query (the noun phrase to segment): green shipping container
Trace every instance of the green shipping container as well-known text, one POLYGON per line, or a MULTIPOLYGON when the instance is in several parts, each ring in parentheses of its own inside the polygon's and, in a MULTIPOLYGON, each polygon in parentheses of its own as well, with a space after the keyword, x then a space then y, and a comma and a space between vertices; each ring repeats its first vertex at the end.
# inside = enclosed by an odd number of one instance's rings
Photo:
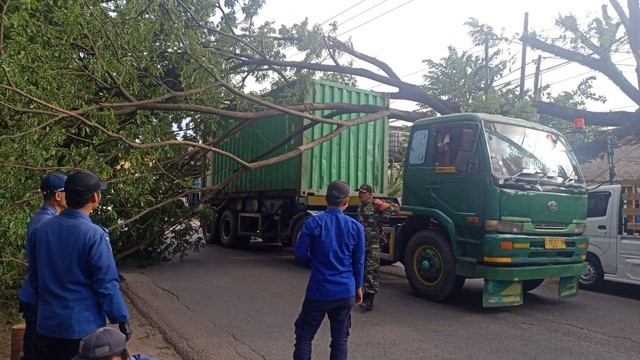
MULTIPOLYGON (((389 137, 388 118, 383 118, 347 129, 336 137, 301 154, 279 163, 258 168, 243 175, 225 187, 224 192, 275 191, 299 196, 314 195, 323 195, 328 184, 335 179, 345 180, 354 189, 362 183, 369 183, 373 188, 375 193, 386 194, 387 182, 388 141, 389 137)), ((261 160, 277 156, 329 134, 336 126, 328 124, 319 124, 297 136, 280 149, 262 157, 274 145, 279 144, 310 121, 302 118, 284 114, 259 120, 235 135, 219 144, 219 148, 236 155, 246 161, 252 161, 257 158, 261 160)), ((306 103, 345 103, 361 105, 375 105, 386 108, 388 101, 382 94, 324 81, 314 81, 308 84, 308 90, 301 100, 306 103)), ((235 161, 213 152, 211 183, 216 184, 230 176, 239 166, 235 161)), ((366 114, 350 114, 332 118, 336 120, 350 120, 366 114)), ((320 116, 330 113, 329 111, 315 111, 313 115, 320 116)))

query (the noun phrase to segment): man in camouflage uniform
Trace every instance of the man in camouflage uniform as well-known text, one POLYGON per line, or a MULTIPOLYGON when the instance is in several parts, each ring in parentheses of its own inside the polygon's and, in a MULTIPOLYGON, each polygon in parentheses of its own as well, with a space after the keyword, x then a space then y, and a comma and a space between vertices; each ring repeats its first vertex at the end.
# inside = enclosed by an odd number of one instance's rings
POLYGON ((388 221, 389 216, 398 214, 399 209, 397 205, 378 199, 372 198, 372 187, 367 184, 363 184, 358 189, 360 202, 357 213, 359 222, 364 226, 365 242, 365 261, 364 280, 363 284, 365 290, 363 302, 360 306, 368 310, 372 310, 375 295, 379 287, 379 274, 381 247, 381 242, 386 242, 387 240, 381 225, 388 221))

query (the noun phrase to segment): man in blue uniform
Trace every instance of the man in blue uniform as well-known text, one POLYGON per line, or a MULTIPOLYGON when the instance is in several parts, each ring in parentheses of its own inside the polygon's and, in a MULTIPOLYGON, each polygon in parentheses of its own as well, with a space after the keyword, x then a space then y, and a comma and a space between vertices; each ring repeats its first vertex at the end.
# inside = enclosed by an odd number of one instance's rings
POLYGON ((31 269, 29 276, 34 289, 38 307, 37 318, 37 332, 39 336, 39 344, 38 355, 40 359, 65 360, 73 358, 77 353, 81 338, 106 325, 105 316, 112 323, 118 323, 122 332, 129 338, 132 334, 128 322, 129 314, 120 291, 119 280, 107 230, 93 223, 89 217, 90 213, 98 206, 101 199, 101 190, 106 189, 106 184, 90 171, 80 171, 68 176, 64 188, 68 207, 57 216, 39 225, 29 236, 27 244, 31 269))
POLYGON ((294 251, 296 259, 303 264, 311 267, 311 273, 301 311, 295 323, 295 333, 296 337, 293 356, 294 360, 311 359, 312 341, 325 316, 328 315, 331 332, 331 351, 330 358, 334 360, 347 359, 349 330, 351 323, 351 310, 354 304, 362 303, 363 291, 362 287, 364 266, 364 231, 363 226, 343 213, 349 203, 349 186, 345 182, 336 180, 329 185, 326 193, 327 210, 322 214, 308 218, 302 228, 294 251))
MULTIPOLYGON (((42 194, 43 198, 43 205, 31 218, 27 226, 27 235, 43 221, 57 215, 61 211, 66 207, 64 188, 64 183, 66 179, 65 175, 58 173, 52 173, 42 177, 39 190, 42 194)), ((25 330, 23 340, 23 355, 22 360, 29 360, 36 359, 37 346, 37 335, 36 331, 37 317, 37 308, 35 304, 35 295, 28 277, 19 293, 20 306, 19 310, 23 315, 25 322, 25 330)))

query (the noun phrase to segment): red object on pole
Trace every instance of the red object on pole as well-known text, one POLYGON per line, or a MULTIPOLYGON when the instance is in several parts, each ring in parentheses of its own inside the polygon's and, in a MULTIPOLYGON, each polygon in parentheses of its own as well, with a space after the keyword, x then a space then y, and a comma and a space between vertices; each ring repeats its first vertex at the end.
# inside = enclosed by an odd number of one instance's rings
POLYGON ((585 128, 585 119, 583 118, 574 118, 573 121, 574 128, 584 130, 585 128))

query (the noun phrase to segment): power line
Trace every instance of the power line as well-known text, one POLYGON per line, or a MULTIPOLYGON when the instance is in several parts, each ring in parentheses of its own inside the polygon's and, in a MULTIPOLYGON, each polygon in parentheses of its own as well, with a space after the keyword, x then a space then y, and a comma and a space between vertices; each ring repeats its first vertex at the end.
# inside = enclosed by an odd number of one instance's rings
MULTIPOLYGON (((396 10, 414 1, 415 0, 410 0, 392 9, 365 22, 339 34, 338 36, 340 36, 352 31, 373 21, 378 19, 383 16, 387 15, 396 10)), ((388 0, 384 0, 383 2, 387 1, 388 0)), ((344 24, 344 23, 345 22, 341 23, 344 24)))
POLYGON ((340 25, 343 25, 348 22, 366 13, 384 3, 388 1, 389 0, 384 0, 380 2, 363 11, 359 13, 340 23, 340 25))
POLYGON ((341 15, 345 13, 354 8, 360 4, 368 0, 362 0, 357 3, 342 11, 328 19, 321 23, 320 25, 323 25, 341 15))

